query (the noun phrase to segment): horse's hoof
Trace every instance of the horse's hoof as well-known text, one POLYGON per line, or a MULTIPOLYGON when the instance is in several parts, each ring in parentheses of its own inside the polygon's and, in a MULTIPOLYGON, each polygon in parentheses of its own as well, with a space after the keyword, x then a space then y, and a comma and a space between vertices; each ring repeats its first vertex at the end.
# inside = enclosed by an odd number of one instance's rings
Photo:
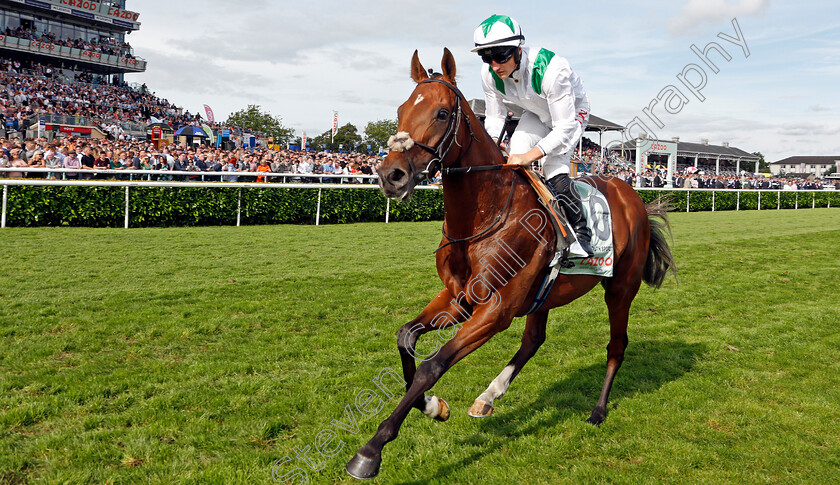
POLYGON ((481 400, 476 400, 468 411, 468 415, 471 417, 480 418, 488 417, 492 415, 494 410, 494 406, 485 402, 481 400))
POLYGON ((444 422, 448 420, 450 416, 450 409, 446 401, 438 397, 439 402, 439 406, 438 415, 433 418, 439 421, 444 422))
POLYGON ((348 463, 346 466, 347 473, 354 478, 359 479, 372 479, 378 475, 381 463, 381 457, 374 459, 365 457, 357 453, 348 463))
POLYGON ((590 416, 586 421, 591 424, 599 427, 605 420, 607 414, 605 409, 601 409, 596 407, 592 412, 590 416))

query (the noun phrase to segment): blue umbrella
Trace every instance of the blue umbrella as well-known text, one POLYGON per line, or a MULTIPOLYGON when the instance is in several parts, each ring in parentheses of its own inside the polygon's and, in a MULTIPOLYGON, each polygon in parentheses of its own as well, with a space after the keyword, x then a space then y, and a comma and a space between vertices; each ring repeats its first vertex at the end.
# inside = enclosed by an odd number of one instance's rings
POLYGON ((204 130, 198 127, 189 125, 180 128, 173 134, 176 136, 192 136, 205 137, 209 136, 204 132, 204 130))

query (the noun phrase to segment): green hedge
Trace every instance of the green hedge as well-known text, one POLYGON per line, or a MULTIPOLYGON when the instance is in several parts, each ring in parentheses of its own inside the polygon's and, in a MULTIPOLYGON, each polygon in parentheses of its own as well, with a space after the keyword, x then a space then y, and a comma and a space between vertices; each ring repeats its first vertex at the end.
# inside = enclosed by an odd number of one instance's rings
MULTIPOLYGON (((129 202, 129 227, 236 225, 238 199, 241 190, 241 223, 245 225, 272 224, 315 224, 318 195, 318 189, 207 188, 157 187, 131 187, 129 202)), ((50 226, 109 227, 124 227, 125 187, 41 186, 8 186, 7 225, 21 227, 50 226)), ((322 191, 320 223, 344 223, 378 221, 385 221, 386 200, 378 189, 331 189, 322 191)), ((389 221, 422 221, 443 219, 443 203, 442 192, 438 190, 418 190, 408 202, 391 201, 389 221)))
MULTIPOLYGON (((236 224, 238 198, 241 190, 241 223, 247 225, 270 224, 315 224, 318 189, 163 187, 130 187, 130 227, 145 227, 229 225, 236 224)), ((41 186, 8 186, 7 225, 21 227, 48 226, 120 227, 124 225, 125 187, 41 186)), ((382 222, 385 218, 386 200, 378 189, 337 189, 322 190, 320 223, 382 222)), ((410 201, 391 202, 389 221, 443 220, 443 199, 441 190, 417 190, 410 201)), ((798 203, 799 208, 822 207, 840 207, 840 192, 761 192, 761 206, 763 210, 780 208, 791 209, 798 203)), ((691 212, 712 210, 713 195, 711 191, 687 191, 646 190, 638 192, 646 204, 669 192, 676 211, 684 211, 689 197, 691 212)), ((757 210, 759 196, 757 192, 741 192, 739 203, 737 193, 718 191, 714 194, 715 210, 757 210)))

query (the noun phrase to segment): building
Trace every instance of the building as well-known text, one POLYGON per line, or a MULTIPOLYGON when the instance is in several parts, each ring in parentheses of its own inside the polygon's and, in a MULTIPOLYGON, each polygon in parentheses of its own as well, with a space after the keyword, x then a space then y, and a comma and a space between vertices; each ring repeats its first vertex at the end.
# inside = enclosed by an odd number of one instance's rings
MULTIPOLYGON (((645 144, 655 148, 647 154, 645 162, 648 165, 666 165, 669 156, 657 153, 656 147, 671 147, 670 151, 675 152, 676 156, 675 170, 680 173, 690 166, 709 174, 733 176, 745 172, 758 173, 760 158, 753 154, 724 142, 720 145, 710 144, 708 140, 704 139, 699 143, 681 141, 677 136, 668 141, 660 140, 646 140, 645 144)), ((636 140, 632 140, 626 143, 610 148, 618 152, 623 151, 629 155, 628 160, 635 160, 636 140)))
POLYGON ((771 163, 770 167, 772 175, 792 175, 797 177, 804 178, 811 176, 822 178, 830 168, 834 167, 834 173, 840 172, 840 155, 835 156, 793 156, 771 163))
MULTIPOLYGON (((40 76, 61 83, 96 85, 111 84, 125 86, 124 74, 145 72, 147 61, 137 56, 127 40, 127 36, 140 28, 139 13, 125 9, 125 0, 94 1, 90 0, 0 0, 0 58, 12 76, 40 76)), ((93 117, 50 113, 35 113, 18 122, 8 115, 5 120, 6 137, 24 137, 45 136, 49 139, 66 136, 102 138, 107 136, 101 120, 93 117)), ((119 123, 122 132, 137 137, 145 137, 145 126, 140 123, 107 121, 112 124, 119 123)))
POLYGON ((125 36, 139 29, 139 13, 125 9, 125 0, 109 0, 100 2, 89 0, 0 0, 0 56, 10 59, 51 65, 60 70, 61 74, 72 80, 75 73, 85 72, 106 77, 110 81, 117 80, 122 82, 124 73, 138 73, 146 70, 146 61, 135 55, 125 36))

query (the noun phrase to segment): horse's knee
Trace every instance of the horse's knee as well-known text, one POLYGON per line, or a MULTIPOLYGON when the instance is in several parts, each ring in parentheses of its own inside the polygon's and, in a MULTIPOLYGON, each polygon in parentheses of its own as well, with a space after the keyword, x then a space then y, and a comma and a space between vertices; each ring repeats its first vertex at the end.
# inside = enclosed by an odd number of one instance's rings
POLYGON ((607 344, 606 349, 608 353, 608 358, 615 358, 621 360, 623 360, 624 353, 629 343, 628 337, 625 333, 620 341, 614 338, 607 344))
POLYGON ((422 363, 416 372, 413 384, 420 386, 425 389, 430 389, 444 373, 446 369, 445 364, 433 359, 422 363))
POLYGON ((414 349, 422 327, 416 320, 414 320, 402 326, 397 333, 397 345, 399 349, 414 349))

